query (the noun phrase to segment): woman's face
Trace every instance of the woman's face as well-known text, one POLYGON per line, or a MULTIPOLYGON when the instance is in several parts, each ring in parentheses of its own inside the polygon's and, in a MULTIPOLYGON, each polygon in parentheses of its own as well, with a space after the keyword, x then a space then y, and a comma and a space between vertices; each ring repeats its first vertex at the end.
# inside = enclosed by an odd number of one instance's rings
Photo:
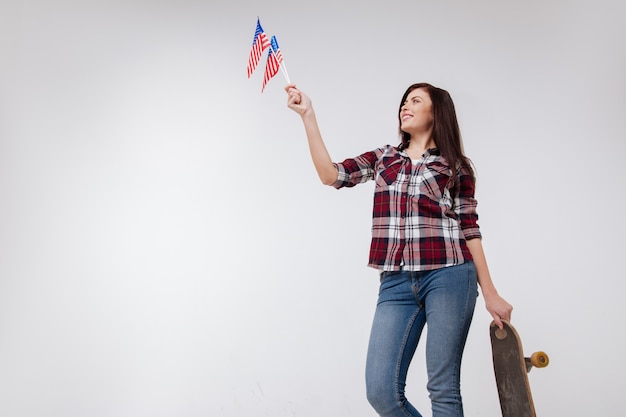
POLYGON ((426 90, 422 88, 418 88, 411 91, 408 95, 400 110, 400 127, 402 131, 411 134, 417 134, 425 132, 432 129, 433 121, 432 102, 430 96, 426 90))

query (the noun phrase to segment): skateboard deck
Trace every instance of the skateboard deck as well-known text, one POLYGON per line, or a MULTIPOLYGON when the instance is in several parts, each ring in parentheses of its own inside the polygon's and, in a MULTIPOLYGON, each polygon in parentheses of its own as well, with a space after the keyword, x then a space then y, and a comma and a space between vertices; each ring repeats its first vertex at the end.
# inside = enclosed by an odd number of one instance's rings
POLYGON ((520 336, 512 325, 506 321, 502 321, 504 326, 501 330, 493 321, 490 326, 490 333, 492 348, 493 363, 498 393, 503 417, 536 417, 534 405, 527 374, 534 367, 546 367, 549 362, 548 356, 543 352, 535 352, 529 357, 524 357, 520 336))

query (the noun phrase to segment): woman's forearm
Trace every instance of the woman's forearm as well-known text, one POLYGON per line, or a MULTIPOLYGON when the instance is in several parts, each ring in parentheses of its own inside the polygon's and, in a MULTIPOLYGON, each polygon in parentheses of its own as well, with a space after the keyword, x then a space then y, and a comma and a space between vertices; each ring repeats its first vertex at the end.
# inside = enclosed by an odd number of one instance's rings
POLYGON ((503 328, 501 320, 505 320, 510 321, 513 307, 499 295, 492 280, 488 267, 481 240, 478 238, 467 240, 466 242, 469 250, 472 255, 477 274, 477 278, 485 301, 486 308, 493 318, 498 327, 503 328))
POLYGON ((336 167, 333 163, 322 138, 321 133, 316 118, 314 110, 312 108, 302 115, 302 116, 311 156, 314 165, 319 177, 323 184, 327 185, 331 185, 335 183, 338 176, 338 172, 336 167))
POLYGON ((490 273, 480 238, 474 238, 466 241, 469 250, 472 256, 477 273, 478 282, 484 295, 497 294, 497 291, 491 278, 490 273))

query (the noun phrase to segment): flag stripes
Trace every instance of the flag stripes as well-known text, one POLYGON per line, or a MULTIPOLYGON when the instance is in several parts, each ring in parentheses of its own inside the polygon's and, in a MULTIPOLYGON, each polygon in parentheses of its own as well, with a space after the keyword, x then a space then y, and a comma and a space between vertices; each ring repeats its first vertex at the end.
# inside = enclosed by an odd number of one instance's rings
POLYGON ((270 42, 261 25, 259 19, 257 19, 257 24, 253 41, 249 56, 248 62, 247 73, 248 79, 256 68, 264 51, 270 46, 270 42))
POLYGON ((249 79, 256 68, 265 50, 269 49, 262 87, 262 92, 269 81, 281 70, 288 84, 290 83, 286 68, 283 61, 283 57, 277 41, 276 36, 268 37, 261 26, 259 18, 257 16, 257 23, 254 37, 248 60, 247 74, 249 79))
POLYGON ((263 91, 268 81, 276 75, 278 71, 283 60, 282 54, 279 48, 278 43, 275 36, 272 36, 270 43, 269 51, 267 61, 264 77, 263 81, 262 90, 263 91))

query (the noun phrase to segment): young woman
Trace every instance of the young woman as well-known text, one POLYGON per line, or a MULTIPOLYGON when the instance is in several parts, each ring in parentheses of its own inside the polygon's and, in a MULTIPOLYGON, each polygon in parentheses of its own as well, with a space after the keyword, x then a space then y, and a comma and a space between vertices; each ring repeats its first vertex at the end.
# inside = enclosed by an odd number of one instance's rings
POLYGON ((432 417, 464 416, 460 388, 460 371, 462 355, 473 314, 479 285, 488 311, 498 326, 502 326, 501 320, 510 320, 512 306, 500 297, 492 281, 482 247, 474 194, 475 176, 469 160, 464 154, 454 104, 447 91, 425 83, 410 85, 401 99, 398 115, 401 143, 397 146, 388 145, 336 164, 332 161, 322 139, 311 100, 293 84, 286 85, 289 107, 300 115, 304 124, 312 159, 322 183, 338 188, 351 187, 369 180, 375 181, 372 234, 369 266, 380 270, 380 289, 368 347, 366 370, 367 399, 381 417, 422 416, 405 398, 405 384, 408 368, 425 325, 427 329, 426 347, 427 385, 432 405, 432 417))

